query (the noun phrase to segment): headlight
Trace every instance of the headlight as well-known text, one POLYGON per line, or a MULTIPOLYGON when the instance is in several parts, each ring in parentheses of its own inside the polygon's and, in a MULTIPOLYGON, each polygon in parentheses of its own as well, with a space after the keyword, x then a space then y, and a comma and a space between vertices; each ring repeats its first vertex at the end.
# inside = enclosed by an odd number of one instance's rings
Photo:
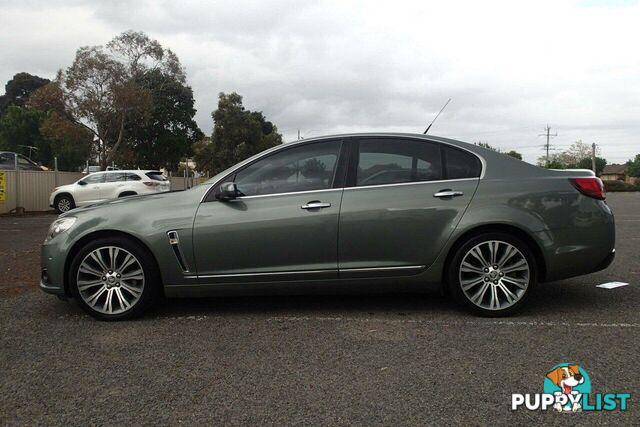
POLYGON ((52 223, 49 229, 46 237, 45 242, 47 242, 54 238, 58 235, 71 228, 76 221, 76 217, 64 217, 58 219, 52 223))

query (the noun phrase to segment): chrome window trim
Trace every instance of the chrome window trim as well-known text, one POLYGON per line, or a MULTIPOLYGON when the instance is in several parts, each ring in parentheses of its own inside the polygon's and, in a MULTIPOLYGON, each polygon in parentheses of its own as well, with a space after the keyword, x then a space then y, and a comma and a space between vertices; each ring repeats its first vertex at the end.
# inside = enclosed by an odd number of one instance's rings
POLYGON ((465 178, 444 180, 419 181, 396 183, 375 185, 351 187, 345 187, 314 190, 294 192, 274 193, 262 195, 246 196, 241 196, 229 201, 231 203, 235 200, 241 200, 272 197, 288 195, 298 195, 318 193, 326 192, 347 191, 362 189, 387 187, 415 185, 438 183, 458 182, 465 181, 476 181, 481 178, 476 177, 474 178, 465 178))
POLYGON ((237 197, 237 198, 230 201, 237 200, 241 200, 258 198, 262 198, 278 196, 289 195, 299 195, 315 193, 328 192, 343 191, 344 188, 329 188, 327 189, 313 190, 293 192, 277 193, 266 194, 262 195, 244 196, 237 197))
POLYGON ((386 184, 374 185, 363 186, 345 187, 344 190, 349 191, 361 189, 378 188, 385 187, 404 186, 425 184, 442 183, 454 182, 467 181, 477 181, 481 178, 476 177, 472 178, 466 178, 442 180, 421 181, 417 181, 397 183, 386 184))
MULTIPOLYGON (((376 137, 390 137, 418 140, 419 141, 427 141, 445 145, 465 151, 475 156, 480 160, 482 169, 479 177, 465 178, 454 180, 422 181, 413 183, 457 181, 477 179, 479 180, 484 179, 487 167, 487 163, 483 156, 473 151, 455 144, 419 135, 379 133, 372 133, 368 134, 353 134, 331 135, 284 143, 249 158, 227 169, 225 175, 219 180, 211 184, 207 184, 209 187, 204 193, 200 200, 202 204, 213 187, 221 183, 222 179, 253 161, 257 161, 264 156, 269 155, 281 150, 289 148, 295 145, 330 139, 338 139, 376 137)), ((271 195, 293 194, 291 193, 275 193, 271 195)), ((357 188, 366 188, 364 187, 344 187, 344 189, 357 188)), ((395 184, 382 184, 385 185, 397 185, 395 184)), ((323 190, 311 190, 314 191, 325 191, 323 190)), ((397 183, 400 184, 408 184, 406 183, 397 183)), ((246 196, 249 197, 257 197, 255 196, 246 196)))

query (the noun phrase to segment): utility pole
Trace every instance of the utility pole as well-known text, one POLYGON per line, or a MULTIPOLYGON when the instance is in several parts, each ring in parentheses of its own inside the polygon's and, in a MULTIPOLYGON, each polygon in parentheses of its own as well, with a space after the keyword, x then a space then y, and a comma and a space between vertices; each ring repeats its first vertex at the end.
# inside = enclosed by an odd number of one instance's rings
POLYGON ((592 154, 591 158, 592 162, 592 169, 595 175, 596 173, 596 144, 594 143, 592 143, 592 154))
POLYGON ((550 129, 551 129, 548 124, 545 129, 545 133, 543 134, 539 134, 539 136, 546 136, 546 142, 545 146, 546 152, 546 167, 550 166, 549 165, 549 159, 550 141, 550 137, 553 137, 558 136, 557 132, 554 134, 550 134, 550 129))
POLYGON ((300 140, 300 129, 298 129, 297 132, 297 140, 300 140))

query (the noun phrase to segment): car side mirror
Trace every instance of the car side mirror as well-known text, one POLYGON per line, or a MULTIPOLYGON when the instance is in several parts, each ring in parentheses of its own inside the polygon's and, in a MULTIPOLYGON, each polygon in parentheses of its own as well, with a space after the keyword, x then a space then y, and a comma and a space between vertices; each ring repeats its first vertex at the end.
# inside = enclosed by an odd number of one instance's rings
POLYGON ((78 185, 85 186, 83 185, 87 185, 88 184, 84 181, 78 181, 78 185))
POLYGON ((239 196, 239 192, 237 186, 235 182, 225 182, 219 186, 216 196, 217 199, 224 201, 232 200, 239 196))

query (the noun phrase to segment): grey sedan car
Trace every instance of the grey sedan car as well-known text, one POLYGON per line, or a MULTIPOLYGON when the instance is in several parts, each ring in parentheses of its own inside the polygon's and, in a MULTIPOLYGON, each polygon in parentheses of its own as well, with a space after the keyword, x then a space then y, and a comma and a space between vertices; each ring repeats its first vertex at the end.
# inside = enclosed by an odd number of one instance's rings
POLYGON ((54 222, 42 247, 41 289, 64 298, 73 297, 90 315, 107 320, 125 319, 142 313, 160 294, 173 297, 266 293, 277 290, 295 293, 312 291, 339 292, 361 289, 416 291, 439 286, 474 313, 487 316, 507 316, 522 307, 538 282, 546 282, 589 273, 608 267, 615 255, 614 216, 606 203, 602 183, 590 170, 545 170, 484 148, 449 139, 413 134, 378 133, 329 136, 280 145, 257 155, 213 177, 207 183, 187 191, 126 198, 84 207, 65 213, 54 222))

